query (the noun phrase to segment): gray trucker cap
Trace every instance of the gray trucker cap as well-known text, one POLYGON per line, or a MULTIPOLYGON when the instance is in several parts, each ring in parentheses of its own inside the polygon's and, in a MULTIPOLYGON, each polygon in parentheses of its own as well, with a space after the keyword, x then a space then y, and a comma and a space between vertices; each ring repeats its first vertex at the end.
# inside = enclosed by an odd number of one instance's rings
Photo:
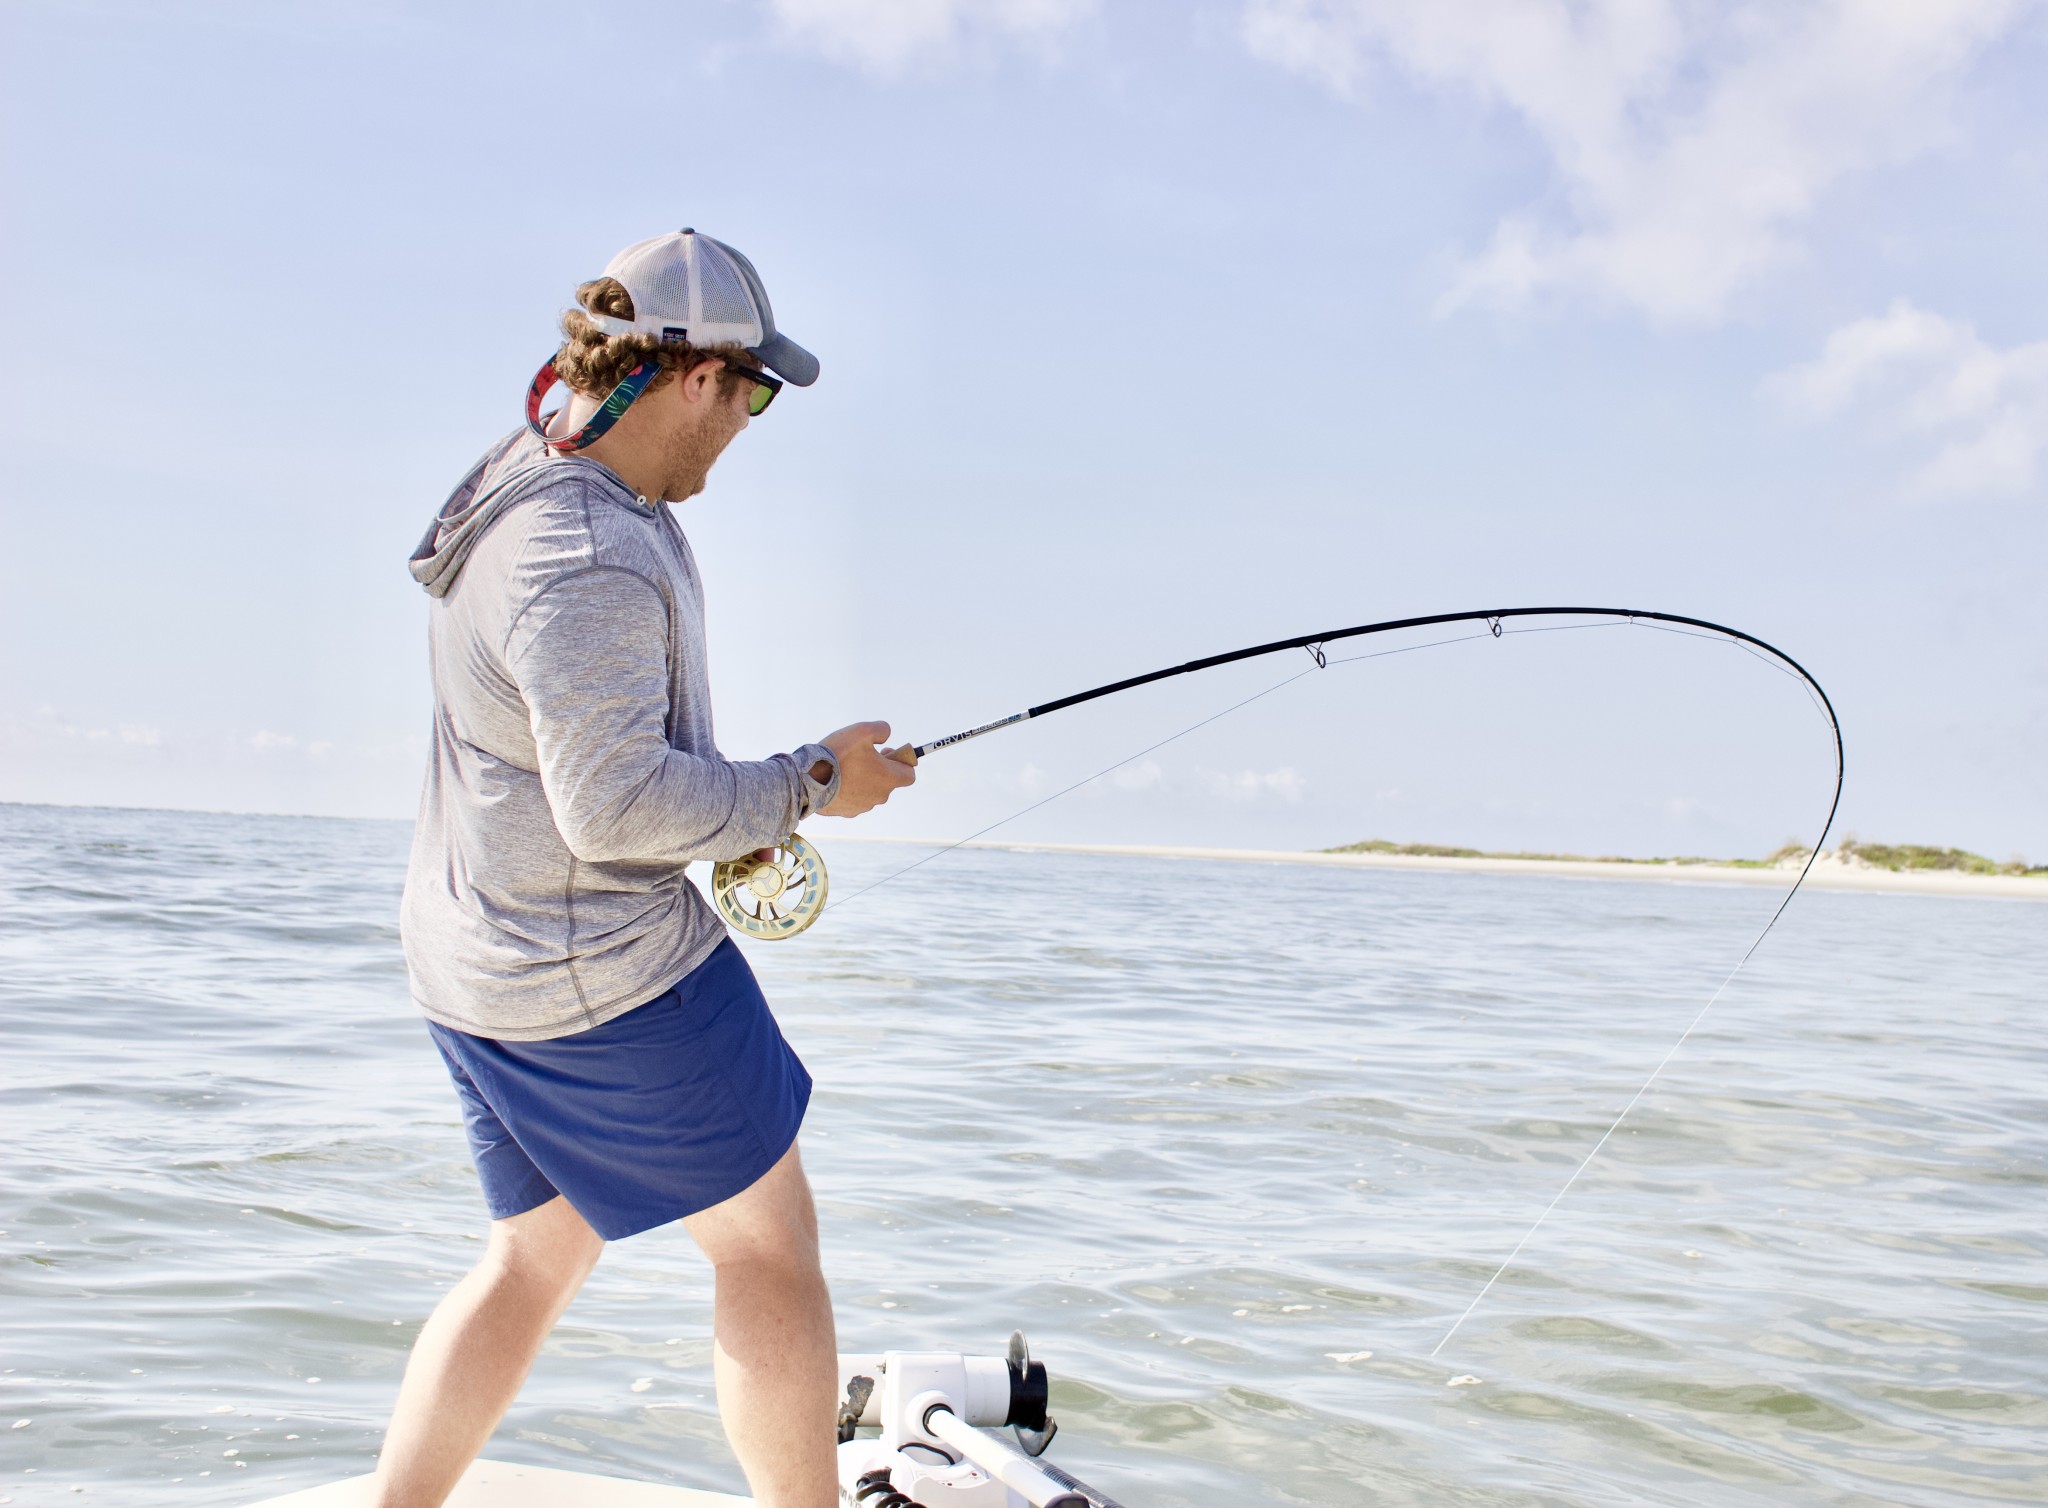
POLYGON ((687 340, 696 345, 739 344, 772 372, 799 387, 816 381, 820 364, 812 354, 777 331, 768 297, 757 272, 745 256, 725 243, 687 228, 633 244, 613 257, 603 272, 626 288, 636 312, 632 321, 586 311, 592 324, 608 335, 645 334, 661 339, 687 340))

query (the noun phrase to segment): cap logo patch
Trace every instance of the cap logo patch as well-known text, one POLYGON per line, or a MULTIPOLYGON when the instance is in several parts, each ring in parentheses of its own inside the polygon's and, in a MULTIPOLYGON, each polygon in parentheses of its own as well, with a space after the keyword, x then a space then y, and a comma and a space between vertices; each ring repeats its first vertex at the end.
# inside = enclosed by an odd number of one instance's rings
POLYGON ((660 339, 665 342, 687 343, 688 332, 686 328, 672 325, 662 327, 660 339))

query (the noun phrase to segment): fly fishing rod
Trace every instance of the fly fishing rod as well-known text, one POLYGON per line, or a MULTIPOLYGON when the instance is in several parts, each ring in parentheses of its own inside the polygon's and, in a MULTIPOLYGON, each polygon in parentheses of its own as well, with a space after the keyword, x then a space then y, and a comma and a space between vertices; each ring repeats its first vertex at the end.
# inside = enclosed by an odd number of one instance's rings
MULTIPOLYGON (((1438 1355, 1495 1287, 1706 1018, 1779 921, 1816 863, 1839 810, 1845 775, 1843 735, 1832 701, 1812 674, 1788 654, 1755 635, 1702 618, 1643 610, 1590 607, 1523 607, 1425 615, 1308 634, 1186 662, 1063 697, 953 735, 903 749, 894 756, 915 761, 932 752, 1057 711, 1176 676, 1291 650, 1307 650, 1315 664, 1151 746, 1159 747, 1319 669, 1459 640, 1441 640, 1331 660, 1326 647, 1332 643, 1403 630, 1461 623, 1484 623, 1492 638, 1557 629, 1505 629, 1507 620, 1554 617, 1602 619, 1730 643, 1802 681, 1829 722, 1835 757, 1835 780, 1827 815, 1796 877, 1739 959, 1530 1224, 1437 1341, 1429 1356, 1438 1355)), ((811 845, 792 835, 767 861, 758 858, 717 865, 713 886, 721 912, 741 930, 755 936, 788 936, 811 924, 825 904, 825 868, 811 845), (783 913, 773 900, 796 892, 790 912, 783 913), (751 909, 736 898, 741 889, 756 902, 751 909)), ((1147 753, 1148 748, 1023 809, 1026 813, 1147 753)), ((930 854, 866 887, 873 890, 972 837, 930 854)), ((980 830, 976 837, 1024 813, 1018 812, 980 830)), ((1557 624, 1557 628, 1594 628, 1602 624, 1557 624)))
MULTIPOLYGON (((1839 719, 1823 687, 1796 659, 1755 635, 1702 618, 1647 610, 1576 606, 1500 608, 1414 616, 1311 633, 1192 660, 1061 697, 957 733, 908 747, 894 755, 914 763, 937 751, 1062 710, 1170 678, 1293 650, 1306 650, 1320 669, 1331 664, 1326 647, 1338 642, 1412 629, 1471 622, 1488 624, 1493 638, 1502 637, 1506 621, 1528 618, 1587 617, 1667 627, 1669 631, 1714 636, 1768 656, 1808 686, 1830 722, 1834 745, 1836 777, 1829 811, 1802 869, 1764 929, 1766 934, 1803 883, 1819 855, 1838 812, 1844 781, 1843 739, 1839 719)), ((713 870, 713 900, 724 919, 743 934, 762 939, 786 938, 804 930, 824 911, 828 893, 826 868, 814 845, 793 834, 765 853, 718 863, 713 870)))

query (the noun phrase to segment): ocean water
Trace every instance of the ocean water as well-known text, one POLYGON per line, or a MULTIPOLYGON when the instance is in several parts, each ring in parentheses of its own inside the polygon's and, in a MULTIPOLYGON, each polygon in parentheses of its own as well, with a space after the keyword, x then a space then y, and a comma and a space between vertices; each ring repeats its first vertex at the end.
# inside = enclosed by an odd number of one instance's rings
MULTIPOLYGON (((845 1350, 996 1349, 1020 1326, 1055 1377, 1056 1461, 1136 1508, 1232 1504, 1950 1504, 2048 1501, 2048 909, 2029 902, 1807 893, 1493 1291, 1438 1355, 1446 1330, 1746 947, 1776 896, 1743 888, 969 851, 949 854, 750 956, 819 1086, 805 1135, 845 1350)), ((451 1093, 407 1000, 394 922, 408 832, 402 824, 0 806, 0 1100, 9 1155, 0 1182, 0 1503, 236 1504, 368 1469, 410 1340, 439 1293, 475 1258, 484 1221, 451 1093)), ((678 1229, 615 1246, 554 1337, 490 1451, 516 1460, 738 1490, 710 1400, 708 1271, 678 1229)), ((839 895, 900 868, 919 850, 839 841, 821 833, 839 895)))

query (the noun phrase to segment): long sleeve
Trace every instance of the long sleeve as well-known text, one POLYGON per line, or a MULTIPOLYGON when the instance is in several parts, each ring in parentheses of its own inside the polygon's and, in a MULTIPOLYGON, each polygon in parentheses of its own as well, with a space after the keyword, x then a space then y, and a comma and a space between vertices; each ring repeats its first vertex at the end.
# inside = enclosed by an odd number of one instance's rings
MULTIPOLYGON (((572 854, 586 862, 727 859, 784 839, 813 804, 824 805, 837 782, 811 782, 797 755, 781 754, 763 761, 731 761, 672 748, 665 726, 670 704, 669 617, 664 595, 644 576, 622 567, 596 566, 556 580, 524 607, 507 638, 505 661, 528 707, 540 778, 557 829, 572 854)), ((814 759, 825 751, 808 745, 802 753, 814 759)))

